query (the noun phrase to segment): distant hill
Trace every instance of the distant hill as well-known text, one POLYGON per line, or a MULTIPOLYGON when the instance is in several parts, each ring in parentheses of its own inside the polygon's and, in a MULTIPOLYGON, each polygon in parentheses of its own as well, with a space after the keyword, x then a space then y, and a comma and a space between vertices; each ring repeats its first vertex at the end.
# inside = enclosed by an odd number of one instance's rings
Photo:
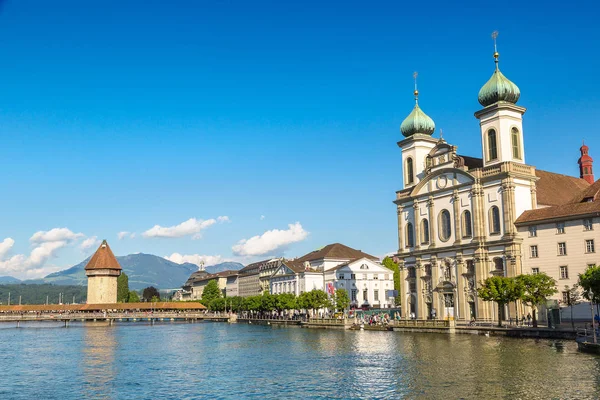
MULTIPOLYGON (((138 290, 143 289, 149 286, 153 286, 159 289, 170 289, 179 288, 188 278, 192 273, 198 270, 198 266, 190 263, 178 264, 154 255, 140 253, 123 256, 116 257, 129 279, 129 286, 131 290, 138 290)), ((68 269, 51 274, 40 280, 30 281, 26 281, 26 283, 51 283, 57 285, 87 285, 87 280, 84 269, 85 266, 89 260, 89 258, 68 269)))
POLYGON ((0 276, 0 284, 12 284, 19 283, 22 281, 18 279, 10 276, 0 276))
POLYGON ((65 286, 61 285, 41 284, 27 284, 22 283, 18 284, 0 284, 0 304, 4 305, 8 304, 8 298, 10 292, 10 305, 19 304, 19 300, 23 304, 45 304, 47 300, 49 304, 57 304, 62 296, 63 303, 71 303, 74 301, 77 303, 83 303, 86 301, 87 293, 86 287, 69 285, 65 286))
POLYGON ((218 272, 222 272, 228 270, 233 270, 237 271, 243 268, 244 266, 243 264, 235 262, 224 262, 222 263, 221 263, 206 267, 205 270, 209 273, 213 274, 218 272))

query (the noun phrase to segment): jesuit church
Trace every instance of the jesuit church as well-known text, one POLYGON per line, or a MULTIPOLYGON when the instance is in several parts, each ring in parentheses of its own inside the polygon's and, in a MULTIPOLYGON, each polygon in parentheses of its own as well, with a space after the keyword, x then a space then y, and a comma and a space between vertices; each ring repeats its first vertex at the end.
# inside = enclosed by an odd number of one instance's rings
MULTIPOLYGON (((476 289, 481 281, 493 275, 512 276, 540 271, 527 266, 530 249, 526 247, 532 229, 519 229, 517 219, 543 209, 548 210, 536 223, 554 227, 555 209, 562 207, 565 218, 575 220, 585 215, 572 215, 570 203, 574 195, 588 189, 594 181, 591 160, 584 145, 580 162, 581 177, 572 177, 539 170, 526 163, 522 122, 526 109, 518 104, 520 89, 500 72, 498 63, 499 53, 494 52, 495 68, 492 76, 479 92, 478 100, 482 108, 474 114, 479 121, 482 149, 481 159, 457 154, 457 148, 441 138, 432 138, 436 124, 420 109, 416 87, 414 109, 402 123, 400 129, 404 139, 397 143, 402 152, 403 187, 396 194, 398 233, 398 251, 394 259, 400 266, 401 278, 402 314, 407 316, 414 312, 417 319, 442 318, 490 320, 497 319, 496 304, 479 300, 476 289)), ((556 249, 548 247, 548 253, 556 254, 556 249)), ((509 314, 516 316, 514 308, 509 314)))

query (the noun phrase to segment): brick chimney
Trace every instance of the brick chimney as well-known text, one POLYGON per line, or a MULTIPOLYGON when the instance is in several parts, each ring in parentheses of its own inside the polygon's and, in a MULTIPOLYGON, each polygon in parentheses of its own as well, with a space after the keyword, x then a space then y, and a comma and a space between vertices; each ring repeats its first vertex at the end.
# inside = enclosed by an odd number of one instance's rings
POLYGON ((593 166, 593 159, 588 154, 589 149, 584 142, 580 149, 581 155, 578 161, 580 168, 580 178, 585 179, 588 183, 593 184, 595 180, 594 181, 593 166))

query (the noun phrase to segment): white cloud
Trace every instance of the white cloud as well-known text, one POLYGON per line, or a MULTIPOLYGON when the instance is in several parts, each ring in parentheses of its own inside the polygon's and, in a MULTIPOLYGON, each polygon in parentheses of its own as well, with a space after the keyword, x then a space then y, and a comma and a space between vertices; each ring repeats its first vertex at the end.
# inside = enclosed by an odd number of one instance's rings
POLYGON ((136 235, 137 234, 126 231, 122 231, 117 234, 117 236, 118 240, 122 240, 126 238, 135 238, 136 235))
POLYGON ((204 220, 193 218, 183 222, 178 225, 169 227, 163 227, 159 225, 156 225, 143 233, 142 236, 146 238, 156 237, 165 238, 177 238, 192 235, 195 240, 201 237, 200 232, 218 222, 230 222, 229 218, 226 216, 220 216, 216 219, 212 219, 204 220))
POLYGON ((179 264, 186 263, 191 263, 199 266, 200 268, 217 264, 226 261, 219 255, 198 255, 200 254, 183 255, 179 253, 174 253, 169 256, 165 256, 164 258, 171 261, 179 264))
POLYGON ((293 224, 289 224, 287 230, 281 230, 275 229, 265 232, 259 236, 255 236, 249 239, 243 239, 233 246, 232 250, 235 255, 242 256, 257 256, 273 254, 284 251, 287 246, 293 243, 302 241, 308 236, 308 232, 304 230, 300 222, 293 224))
POLYGON ((81 243, 80 248, 83 252, 91 248, 98 246, 100 241, 98 240, 97 236, 93 236, 86 239, 81 243))
MULTIPOLYGON (((78 239, 85 237, 82 233, 75 233, 67 228, 55 228, 48 231, 39 231, 33 234, 30 239, 33 247, 29 255, 21 254, 17 254, 7 258, 15 242, 12 238, 7 238, 0 242, 0 275, 10 275, 21 278, 37 278, 61 269, 60 267, 52 266, 45 266, 48 260, 54 257, 59 250, 71 244, 78 239)), ((84 243, 91 239, 85 239, 84 243)))
POLYGON ((48 242, 63 241, 72 241, 86 236, 81 233, 75 233, 67 228, 55 228, 48 231, 39 231, 35 233, 30 239, 31 242, 36 243, 48 242))
POLYGON ((265 219, 266 217, 263 215, 261 215, 260 218, 261 221, 265 219))

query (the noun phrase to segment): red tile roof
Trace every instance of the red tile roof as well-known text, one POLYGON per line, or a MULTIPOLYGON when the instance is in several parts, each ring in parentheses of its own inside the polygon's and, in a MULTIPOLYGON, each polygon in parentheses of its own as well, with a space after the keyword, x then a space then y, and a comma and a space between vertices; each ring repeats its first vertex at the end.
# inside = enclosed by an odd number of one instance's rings
POLYGON ((539 179, 536 183, 537 204, 552 206, 562 205, 572 201, 575 196, 590 186, 588 182, 583 179, 541 170, 536 170, 536 175, 539 179))
POLYGON ((100 246, 94 254, 86 265, 85 270, 101 269, 105 269, 120 270, 122 269, 112 251, 104 239, 100 246))
POLYGON ((360 250, 357 250, 339 243, 332 243, 320 249, 307 254, 293 261, 312 261, 322 259, 355 259, 365 257, 374 260, 378 260, 378 258, 369 254, 365 253, 360 250))

